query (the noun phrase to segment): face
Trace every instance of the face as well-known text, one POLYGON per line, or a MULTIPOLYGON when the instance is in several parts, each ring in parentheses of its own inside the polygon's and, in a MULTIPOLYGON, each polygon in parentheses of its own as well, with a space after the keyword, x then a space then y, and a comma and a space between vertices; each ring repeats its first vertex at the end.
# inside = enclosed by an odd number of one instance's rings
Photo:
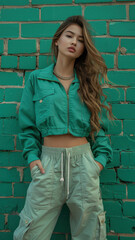
POLYGON ((75 24, 72 24, 64 30, 60 37, 55 43, 56 46, 58 46, 58 55, 60 54, 71 58, 74 59, 78 58, 83 53, 84 49, 84 42, 82 33, 82 29, 79 25, 75 24))

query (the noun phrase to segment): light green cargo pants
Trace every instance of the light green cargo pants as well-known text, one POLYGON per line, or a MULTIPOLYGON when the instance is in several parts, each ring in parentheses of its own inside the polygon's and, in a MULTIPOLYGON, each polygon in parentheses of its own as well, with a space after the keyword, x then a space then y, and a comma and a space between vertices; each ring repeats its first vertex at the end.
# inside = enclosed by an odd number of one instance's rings
POLYGON ((82 145, 69 148, 59 148, 43 146, 42 147, 41 161, 45 170, 45 174, 41 174, 37 166, 34 166, 31 171, 32 180, 28 188, 25 204, 20 214, 20 222, 14 233, 14 240, 48 240, 50 239, 64 203, 66 203, 70 211, 70 221, 72 240, 106 240, 106 233, 105 214, 102 201, 100 194, 99 177, 100 169, 94 159, 89 142, 82 145))

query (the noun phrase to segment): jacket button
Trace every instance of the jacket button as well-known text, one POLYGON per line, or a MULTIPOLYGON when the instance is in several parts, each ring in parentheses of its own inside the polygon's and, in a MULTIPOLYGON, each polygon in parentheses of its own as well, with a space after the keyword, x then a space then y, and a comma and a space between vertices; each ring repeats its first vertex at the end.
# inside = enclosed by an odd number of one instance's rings
POLYGON ((28 220, 25 220, 26 225, 28 222, 28 220))
POLYGON ((42 99, 38 102, 42 103, 43 100, 42 99))

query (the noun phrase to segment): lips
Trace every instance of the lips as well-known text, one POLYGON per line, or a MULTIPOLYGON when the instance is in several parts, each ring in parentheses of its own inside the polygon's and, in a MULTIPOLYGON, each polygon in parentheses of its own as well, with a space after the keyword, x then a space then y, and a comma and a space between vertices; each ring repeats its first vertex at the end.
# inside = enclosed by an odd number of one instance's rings
POLYGON ((71 52, 75 52, 76 51, 74 47, 70 47, 67 49, 71 52))

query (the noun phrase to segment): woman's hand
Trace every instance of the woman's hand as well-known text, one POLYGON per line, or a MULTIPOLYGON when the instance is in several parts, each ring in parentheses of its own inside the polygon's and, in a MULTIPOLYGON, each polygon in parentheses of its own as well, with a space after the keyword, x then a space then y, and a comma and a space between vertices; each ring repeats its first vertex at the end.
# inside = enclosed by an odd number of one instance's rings
POLYGON ((103 166, 101 163, 95 160, 99 167, 100 167, 100 171, 102 171, 104 167, 103 166))
POLYGON ((44 168, 43 167, 40 159, 38 160, 33 161, 29 164, 30 166, 30 170, 32 170, 32 169, 36 164, 40 170, 40 171, 43 175, 45 172, 44 168))

